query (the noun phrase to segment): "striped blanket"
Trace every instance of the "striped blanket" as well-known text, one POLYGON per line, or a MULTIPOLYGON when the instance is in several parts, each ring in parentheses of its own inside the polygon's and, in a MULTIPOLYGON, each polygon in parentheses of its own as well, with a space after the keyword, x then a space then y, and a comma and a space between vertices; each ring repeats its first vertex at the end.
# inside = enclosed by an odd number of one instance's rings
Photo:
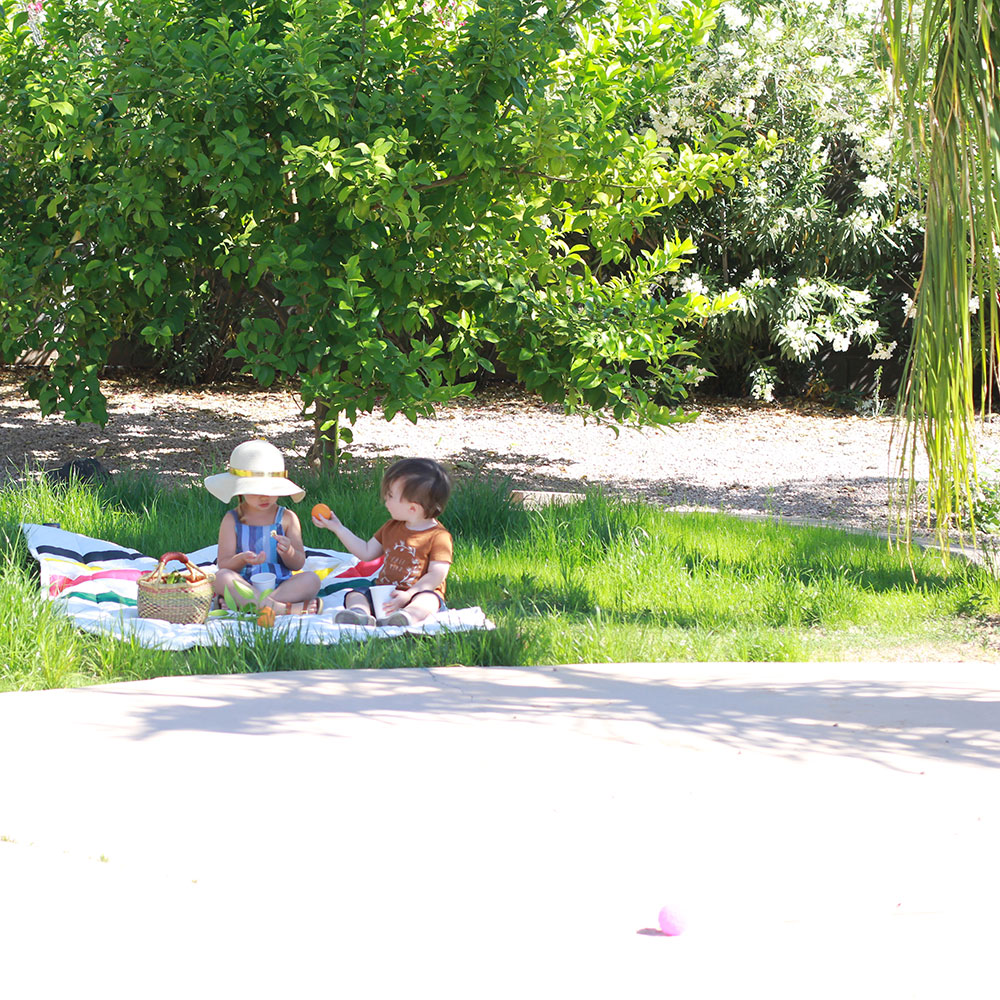
MULTIPOLYGON (((234 637, 259 630, 251 616, 215 612, 205 625, 178 625, 155 619, 137 617, 137 578, 157 566, 157 559, 113 543, 45 525, 23 523, 21 527, 32 555, 38 562, 42 597, 56 603, 83 631, 110 634, 148 647, 178 650, 231 642, 234 637)), ((375 581, 382 559, 364 563, 347 553, 325 549, 308 549, 305 568, 316 572, 322 579, 323 614, 304 616, 279 616, 272 632, 314 645, 384 636, 495 628, 479 607, 444 611, 417 626, 372 628, 333 623, 334 612, 343 605, 343 594, 349 589, 364 589, 375 581)), ((216 571, 217 545, 211 545, 187 554, 189 560, 211 574, 216 571)), ((182 568, 178 562, 167 566, 168 570, 182 568)))

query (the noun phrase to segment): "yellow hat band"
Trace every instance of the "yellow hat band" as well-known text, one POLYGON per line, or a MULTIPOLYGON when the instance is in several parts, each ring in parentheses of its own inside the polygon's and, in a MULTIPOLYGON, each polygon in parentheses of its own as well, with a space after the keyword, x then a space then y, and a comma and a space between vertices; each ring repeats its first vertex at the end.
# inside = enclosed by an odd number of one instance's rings
POLYGON ((231 467, 229 469, 230 474, 239 477, 269 477, 286 478, 286 471, 274 472, 262 472, 238 469, 231 467))

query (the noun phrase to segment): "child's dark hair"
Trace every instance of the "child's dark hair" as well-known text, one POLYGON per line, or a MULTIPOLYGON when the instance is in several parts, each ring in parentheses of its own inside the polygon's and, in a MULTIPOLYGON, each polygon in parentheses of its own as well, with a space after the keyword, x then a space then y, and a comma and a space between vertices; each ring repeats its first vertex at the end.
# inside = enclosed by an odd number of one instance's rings
POLYGON ((419 504, 423 509, 427 518, 434 518, 443 511, 451 492, 451 481, 445 470, 436 462, 429 459, 410 458, 397 461, 385 472, 381 485, 381 496, 384 501, 393 483, 402 481, 400 497, 409 502, 419 504))

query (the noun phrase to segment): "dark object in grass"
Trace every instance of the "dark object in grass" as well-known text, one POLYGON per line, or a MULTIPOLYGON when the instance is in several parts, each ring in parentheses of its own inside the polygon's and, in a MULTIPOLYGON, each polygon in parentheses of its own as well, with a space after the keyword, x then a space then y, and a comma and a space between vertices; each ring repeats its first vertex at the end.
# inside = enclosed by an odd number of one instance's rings
POLYGON ((47 471, 46 475, 53 482, 64 483, 68 484, 73 481, 96 483, 111 483, 112 475, 103 465, 100 461, 94 458, 72 459, 56 469, 47 471))

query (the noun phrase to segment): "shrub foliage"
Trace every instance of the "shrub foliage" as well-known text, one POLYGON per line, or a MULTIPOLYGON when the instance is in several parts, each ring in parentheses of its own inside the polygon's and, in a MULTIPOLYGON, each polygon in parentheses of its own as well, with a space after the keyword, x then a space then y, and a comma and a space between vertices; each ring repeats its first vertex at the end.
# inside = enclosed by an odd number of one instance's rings
POLYGON ((710 141, 727 150, 760 147, 759 136, 771 136, 763 155, 748 163, 745 182, 709 202, 680 205, 664 214, 665 226, 690 236, 698 248, 693 272, 677 283, 680 288, 735 297, 732 310, 709 321, 698 337, 697 351, 725 388, 769 401, 778 390, 797 390, 822 372, 823 360, 854 347, 883 360, 898 351, 909 333, 903 327, 920 262, 923 228, 905 177, 900 184, 893 162, 897 140, 888 83, 880 69, 887 52, 879 33, 880 6, 863 0, 791 0, 781 3, 737 0, 725 4, 708 43, 678 72, 669 90, 647 116, 663 143, 672 150, 710 141))
POLYGON ((670 5, 631 0, 426 2, 357 0, 47 0, 41 28, 9 2, 0 12, 0 358, 10 361, 27 347, 57 351, 58 359, 29 385, 44 410, 84 421, 106 418, 98 378, 114 341, 132 337, 162 352, 196 338, 228 338, 235 359, 263 385, 294 378, 322 427, 380 405, 415 419, 437 403, 469 389, 475 376, 499 361, 525 385, 572 410, 607 410, 615 419, 666 423, 682 416, 674 407, 697 378, 683 326, 712 308, 705 295, 667 293, 665 283, 693 246, 669 235, 635 249, 650 220, 665 205, 702 200, 732 181, 744 151, 675 154, 629 127, 713 28, 716 0, 670 5))

